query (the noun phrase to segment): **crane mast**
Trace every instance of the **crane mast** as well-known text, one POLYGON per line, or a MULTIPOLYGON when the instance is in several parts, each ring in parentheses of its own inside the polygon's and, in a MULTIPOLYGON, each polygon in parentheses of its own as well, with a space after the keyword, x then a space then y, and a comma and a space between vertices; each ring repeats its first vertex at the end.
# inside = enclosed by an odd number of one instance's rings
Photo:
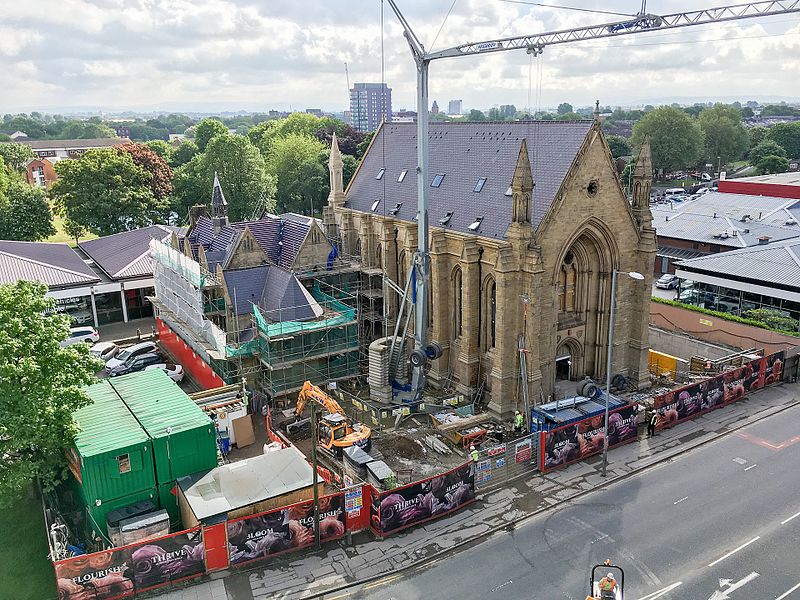
MULTIPOLYGON (((600 24, 529 35, 500 38, 464 44, 434 52, 427 52, 394 0, 387 0, 402 26, 417 67, 417 125, 418 247, 413 260, 413 295, 408 285, 397 316, 402 315, 404 308, 413 306, 415 319, 414 336, 415 346, 409 357, 412 367, 412 402, 421 401, 425 375, 425 366, 428 360, 437 358, 442 353, 438 345, 427 342, 428 289, 430 285, 430 273, 428 195, 429 178, 428 97, 429 67, 432 60, 461 57, 523 49, 532 54, 541 54, 546 46, 607 38, 707 24, 787 14, 800 12, 800 0, 768 0, 662 15, 646 13, 646 0, 643 0, 640 12, 628 19, 600 24)), ((407 331, 402 331, 400 344, 405 338, 407 331)))

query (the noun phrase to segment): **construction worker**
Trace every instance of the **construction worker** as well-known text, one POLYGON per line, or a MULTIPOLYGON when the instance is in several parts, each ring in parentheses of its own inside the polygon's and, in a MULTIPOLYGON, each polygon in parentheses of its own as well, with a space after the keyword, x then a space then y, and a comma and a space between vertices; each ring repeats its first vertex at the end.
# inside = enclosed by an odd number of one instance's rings
POLYGON ((514 417, 514 431, 517 436, 521 436, 523 431, 524 423, 524 419, 521 413, 517 410, 514 417))
POLYGON ((474 445, 470 445, 470 457, 473 462, 477 462, 479 457, 479 454, 477 450, 474 445))
POLYGON ((601 600, 607 600, 605 599, 614 600, 616 597, 616 593, 617 583, 613 574, 610 571, 606 576, 602 578, 599 584, 600 596, 601 600))

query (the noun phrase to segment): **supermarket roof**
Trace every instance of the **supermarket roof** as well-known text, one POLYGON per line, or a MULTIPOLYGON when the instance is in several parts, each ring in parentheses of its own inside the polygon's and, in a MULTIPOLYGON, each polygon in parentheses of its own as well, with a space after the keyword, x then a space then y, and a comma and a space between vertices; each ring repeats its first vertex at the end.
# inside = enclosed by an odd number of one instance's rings
POLYGON ((206 519, 314 485, 313 484, 313 471, 303 455, 295 447, 291 446, 286 448, 214 468, 198 480, 188 477, 177 480, 197 520, 206 519))
POLYGON ((93 403, 74 412, 74 418, 80 430, 74 442, 81 456, 97 455, 150 441, 148 436, 128 409, 120 400, 107 379, 87 387, 85 391, 93 403))
POLYGON ((211 420, 195 403, 187 394, 160 369, 154 369, 135 373, 108 380, 111 386, 119 395, 149 436, 155 439, 211 424, 211 420))

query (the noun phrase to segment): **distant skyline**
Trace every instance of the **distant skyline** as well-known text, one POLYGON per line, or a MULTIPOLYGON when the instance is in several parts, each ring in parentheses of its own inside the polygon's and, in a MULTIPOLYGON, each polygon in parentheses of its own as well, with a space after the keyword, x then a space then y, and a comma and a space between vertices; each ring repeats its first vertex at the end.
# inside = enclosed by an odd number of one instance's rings
MULTIPOLYGON (((0 0, 0 112, 117 112, 125 110, 207 112, 323 109, 334 113, 348 109, 349 97, 344 62, 348 64, 350 83, 381 81, 380 0, 309 0, 305 2, 238 0, 36 0, 36 10, 17 0, 0 0)), ((511 103, 519 109, 552 107, 565 100, 577 107, 594 104, 631 106, 677 102, 750 100, 795 102, 800 100, 800 15, 789 15, 546 48, 542 57, 532 59, 523 51, 433 62, 429 97, 444 108, 451 99, 463 99, 463 111, 511 103)), ((607 22, 624 17, 535 6, 519 0, 458 0, 442 26, 452 0, 396 0, 426 47, 439 49, 465 42, 607 22)), ((394 109, 415 109, 414 64, 397 20, 386 3, 384 7, 384 80, 393 90, 394 109)), ((650 0, 648 12, 664 14, 722 4, 718 1, 650 0)), ((588 0, 580 8, 635 14, 640 0, 588 0)))

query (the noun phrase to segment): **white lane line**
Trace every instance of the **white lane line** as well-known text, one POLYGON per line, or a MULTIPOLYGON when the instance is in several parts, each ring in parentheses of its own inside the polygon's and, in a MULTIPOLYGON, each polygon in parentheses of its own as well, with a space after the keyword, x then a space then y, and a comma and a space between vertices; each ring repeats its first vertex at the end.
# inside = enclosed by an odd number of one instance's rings
POLYGON ((673 590, 683 584, 680 581, 670 585, 663 589, 652 593, 642 597, 638 600, 655 600, 658 598, 660 598, 672 590, 673 590))
POLYGON ((750 466, 749 466, 744 469, 745 472, 750 470, 758 466, 756 465, 758 464, 754 464, 750 466))
POLYGON ((687 497, 684 497, 678 500, 673 503, 675 505, 688 499, 688 495, 687 497))
POLYGON ((727 558, 751 544, 760 539, 760 536, 757 536, 728 553, 716 560, 709 564, 708 563, 708 567, 712 567, 727 558))
POLYGON ((781 522, 781 525, 784 525, 795 518, 799 516, 800 516, 800 512, 798 512, 781 522))
POLYGON ((775 599, 778 600, 782 600, 788 596, 790 594, 799 588, 800 588, 800 582, 783 594, 777 598, 775 599))

